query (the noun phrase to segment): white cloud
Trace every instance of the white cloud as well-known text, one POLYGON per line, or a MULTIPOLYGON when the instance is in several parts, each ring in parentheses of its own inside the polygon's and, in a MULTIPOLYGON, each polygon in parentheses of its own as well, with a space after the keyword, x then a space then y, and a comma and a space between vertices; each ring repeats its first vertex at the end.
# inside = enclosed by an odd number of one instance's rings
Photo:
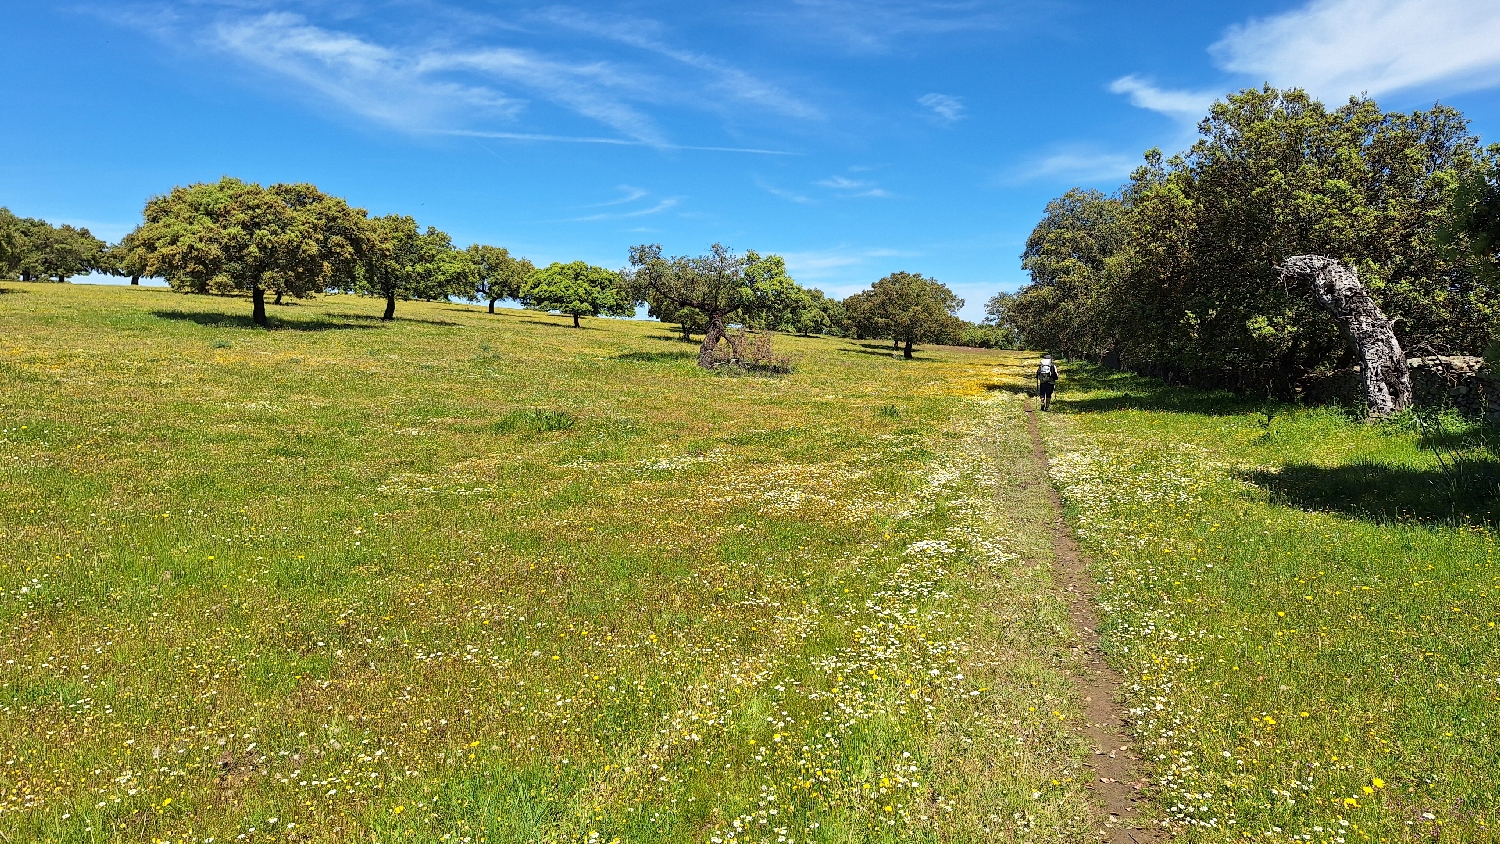
POLYGON ((423 73, 459 69, 472 70, 531 89, 549 100, 612 128, 627 136, 652 144, 664 143, 665 139, 649 117, 621 99, 613 89, 627 88, 648 89, 653 86, 637 80, 621 69, 603 62, 568 64, 547 59, 531 51, 509 48, 492 48, 473 52, 433 52, 423 55, 416 67, 423 73))
POLYGON ((755 183, 760 188, 775 196, 800 204, 813 204, 814 200, 802 194, 774 186, 758 178, 755 183))
POLYGON ((542 17, 551 23, 647 51, 709 74, 712 78, 708 88, 732 99, 798 118, 811 119, 823 116, 818 109, 779 87, 707 55, 673 47, 647 34, 659 29, 653 22, 636 20, 603 20, 572 9, 553 8, 542 17))
POLYGON ((931 36, 966 31, 1006 29, 1013 26, 1031 11, 1020 4, 987 2, 983 0, 793 0, 789 3, 770 4, 757 13, 780 32, 834 42, 851 53, 884 53, 914 36, 931 36))
POLYGON ((570 219, 570 222, 576 222, 628 219, 654 215, 677 206, 680 201, 680 197, 669 197, 661 200, 654 205, 644 208, 628 211, 594 214, 570 219))
MULTIPOLYGON (((365 118, 408 131, 461 134, 522 140, 639 145, 659 148, 788 154, 777 150, 673 144, 656 120, 655 108, 669 103, 708 112, 762 115, 770 113, 802 119, 821 119, 818 109, 781 88, 711 56, 673 47, 654 34, 661 28, 651 21, 599 22, 581 14, 557 9, 508 22, 480 16, 423 34, 421 42, 398 42, 369 35, 346 15, 338 25, 319 25, 300 14, 278 11, 255 15, 220 8, 216 11, 108 15, 117 22, 147 31, 164 41, 206 47, 237 58, 261 70, 299 83, 288 90, 311 92, 365 118), (614 137, 591 137, 570 133, 499 131, 478 132, 478 128, 507 129, 525 114, 531 122, 547 119, 539 104, 549 103, 607 128, 614 137), (599 60, 599 43, 588 38, 603 38, 647 52, 599 60), (520 43, 496 45, 496 33, 520 43)), ((452 10, 438 6, 435 16, 452 10)))
POLYGON ((872 266, 878 259, 898 257, 916 257, 921 253, 883 248, 862 248, 840 245, 824 249, 800 252, 777 251, 786 261, 790 274, 804 284, 818 284, 827 292, 845 296, 859 291, 893 268, 886 266, 890 261, 881 261, 882 268, 878 269, 872 266))
MULTIPOLYGON (((1500 4, 1492 0, 1313 0, 1300 8, 1231 26, 1208 50, 1219 68, 1241 76, 1243 84, 1302 88, 1329 104, 1339 104, 1350 96, 1422 89, 1430 93, 1447 94, 1500 84, 1500 4)), ((1128 95, 1132 104, 1186 120, 1202 118, 1215 96, 1201 92, 1160 89, 1132 74, 1113 81, 1109 90, 1128 95)))
POLYGON ((960 98, 946 94, 930 93, 918 98, 917 102, 930 110, 937 117, 943 121, 951 124, 963 118, 965 107, 960 98))
POLYGON ((1444 93, 1500 84, 1500 4, 1492 0, 1315 0, 1300 9, 1232 26, 1209 51, 1221 68, 1285 87, 1301 87, 1326 100, 1336 102, 1364 92, 1374 95, 1406 89, 1439 87, 1444 93))
POLYGON ((1141 162, 1140 156, 1099 150, 1083 146, 1062 148, 1013 168, 998 179, 1003 185, 1041 181, 1066 181, 1083 184, 1118 181, 1129 175, 1141 162))
POLYGON ((300 16, 287 13, 270 13, 254 19, 221 22, 214 28, 213 45, 265 69, 295 79, 355 112, 369 118, 407 129, 419 129, 450 118, 459 111, 476 110, 492 115, 511 116, 525 104, 494 89, 433 78, 422 70, 419 60, 351 35, 310 25, 300 16))
POLYGON ((1128 75, 1113 81, 1109 87, 1110 92, 1126 95, 1132 104, 1138 107, 1162 113, 1182 120, 1194 122, 1202 118, 1216 97, 1215 93, 1207 92, 1177 91, 1160 88, 1135 75, 1128 75))
POLYGON ((645 190, 627 185, 621 185, 617 188, 623 195, 616 199, 584 206, 593 208, 606 207, 630 203, 647 196, 649 192, 645 190))
POLYGON ((840 192, 841 196, 863 198, 887 198, 891 195, 872 181, 850 179, 842 176, 832 176, 815 182, 814 184, 840 192))

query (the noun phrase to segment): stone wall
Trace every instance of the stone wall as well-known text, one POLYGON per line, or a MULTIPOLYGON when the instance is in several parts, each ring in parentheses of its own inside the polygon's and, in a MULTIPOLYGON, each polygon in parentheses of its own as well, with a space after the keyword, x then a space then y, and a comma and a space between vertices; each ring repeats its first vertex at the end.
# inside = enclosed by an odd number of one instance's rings
POLYGON ((1419 407, 1454 407, 1469 418, 1482 419, 1491 424, 1500 424, 1500 377, 1486 365, 1483 358, 1470 356, 1440 356, 1435 355, 1409 359, 1414 400, 1419 407))
MULTIPOLYGON (((1412 382, 1414 403, 1419 407, 1454 408, 1470 419, 1482 419, 1491 424, 1500 425, 1500 376, 1479 357, 1434 355, 1408 359, 1412 382)), ((1299 386, 1299 394, 1303 402, 1311 404, 1325 404, 1332 403, 1356 406, 1364 403, 1362 378, 1357 366, 1306 378, 1299 386)))

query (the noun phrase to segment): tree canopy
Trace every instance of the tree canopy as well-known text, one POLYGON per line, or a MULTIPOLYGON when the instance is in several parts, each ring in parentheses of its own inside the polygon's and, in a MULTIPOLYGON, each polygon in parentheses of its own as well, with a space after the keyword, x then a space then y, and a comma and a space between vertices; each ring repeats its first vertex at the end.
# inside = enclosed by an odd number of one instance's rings
POLYGON ((1497 316, 1494 282, 1472 249, 1468 229, 1452 226, 1455 190, 1494 164, 1496 151, 1482 151, 1459 111, 1443 106, 1407 114, 1382 111, 1373 100, 1359 97, 1331 110, 1301 91, 1266 88, 1241 91, 1212 106, 1191 149, 1170 159, 1153 150, 1117 195, 1073 190, 1049 204, 1022 256, 1032 281, 1008 307, 1012 321, 1030 345, 1086 356, 1115 357, 1131 368, 1182 380, 1289 394, 1301 375, 1351 366, 1353 350, 1309 292, 1280 282, 1274 267, 1293 255, 1324 255, 1354 267, 1379 306, 1394 321, 1401 344, 1410 351, 1481 351, 1496 336, 1497 316))
POLYGON ((863 336, 887 338, 903 348, 903 355, 908 359, 912 358, 914 343, 955 342, 966 324, 955 315, 965 303, 946 286, 934 279, 903 271, 890 274, 874 283, 870 289, 850 297, 844 305, 863 336))
POLYGON ((494 313, 496 301, 520 298, 522 286, 537 270, 527 258, 513 258, 506 248, 473 243, 465 250, 474 270, 475 285, 468 298, 472 301, 487 301, 489 313, 494 313))
POLYGON ((574 327, 580 327, 580 317, 617 316, 632 316, 635 312, 635 299, 623 288, 619 275, 612 271, 579 261, 566 264, 554 263, 532 274, 521 286, 520 300, 529 309, 572 315, 574 327))
POLYGON ((713 244, 708 253, 695 257, 663 257, 660 245, 643 244, 630 249, 630 270, 625 277, 633 298, 648 303, 655 314, 669 314, 668 320, 686 316, 693 310, 702 315, 704 339, 699 351, 699 365, 707 369, 713 367, 713 352, 724 335, 728 325, 736 321, 754 328, 783 308, 799 288, 787 274, 783 259, 774 255, 762 256, 752 250, 741 256, 721 244, 713 244))
POLYGON ((365 246, 358 270, 347 289, 354 293, 385 299, 384 320, 393 320, 398 300, 441 300, 451 296, 470 296, 478 284, 477 268, 467 253, 455 248, 449 235, 433 227, 421 231, 412 216, 386 215, 370 219, 362 228, 365 234, 365 246))
POLYGON ((266 188, 226 176, 216 183, 201 183, 173 189, 169 194, 152 198, 145 207, 145 222, 127 238, 130 244, 118 260, 135 274, 164 277, 174 289, 197 293, 248 292, 252 297, 254 323, 266 326, 265 291, 304 297, 334 286, 351 284, 367 238, 365 212, 308 184, 276 184, 266 188))
POLYGON ((0 273, 23 280, 53 279, 62 283, 70 277, 103 268, 106 243, 90 233, 88 229, 64 224, 55 227, 40 219, 18 217, 7 209, 0 207, 0 273))

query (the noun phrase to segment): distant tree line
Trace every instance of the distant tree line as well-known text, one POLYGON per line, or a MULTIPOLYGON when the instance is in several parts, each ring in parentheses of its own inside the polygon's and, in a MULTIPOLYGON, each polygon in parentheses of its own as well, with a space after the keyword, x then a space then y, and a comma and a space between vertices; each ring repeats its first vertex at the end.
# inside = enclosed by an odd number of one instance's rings
POLYGON ((628 267, 617 272, 580 261, 538 267, 500 247, 478 243, 460 250, 448 234, 403 215, 374 216, 308 184, 260 185, 225 176, 217 182, 180 186, 145 203, 142 224, 111 246, 86 231, 18 217, 0 208, 0 277, 64 281, 71 276, 98 271, 132 279, 161 278, 179 292, 247 295, 255 324, 268 325, 267 305, 326 292, 342 292, 384 299, 383 319, 394 319, 398 301, 463 299, 487 303, 491 313, 498 301, 516 299, 528 308, 571 316, 575 327, 586 317, 633 315, 640 304, 655 318, 676 325, 684 338, 703 335, 700 362, 706 366, 729 329, 888 339, 910 359, 916 343, 1013 346, 1015 335, 1005 324, 974 325, 956 317, 964 302, 936 280, 905 272, 892 273, 865 291, 842 301, 793 281, 782 258, 750 251, 740 255, 717 243, 706 255, 665 257, 657 244, 631 248, 628 267))
POLYGON ((65 281, 70 276, 108 270, 110 257, 105 242, 95 237, 85 228, 76 228, 69 225, 53 226, 42 220, 18 217, 5 208, 0 207, 0 276, 28 281, 39 280, 65 281))
POLYGON ((1461 113, 1444 105, 1408 114, 1383 112, 1371 98, 1356 98, 1332 110, 1300 91, 1267 88, 1240 91, 1213 105, 1199 126, 1200 138, 1188 151, 1168 158, 1152 149, 1126 184, 1113 194, 1075 188, 1050 202, 1027 242, 1022 258, 1031 281, 1016 294, 991 300, 989 315, 1030 347, 1093 359, 1175 380, 1289 396, 1304 376, 1351 367, 1355 358, 1338 327, 1307 291, 1280 283, 1275 267, 1290 256, 1316 253, 1351 265, 1396 330, 1407 353, 1481 353, 1494 344, 1500 324, 1500 299, 1496 295, 1500 224, 1500 146, 1483 149, 1461 113))

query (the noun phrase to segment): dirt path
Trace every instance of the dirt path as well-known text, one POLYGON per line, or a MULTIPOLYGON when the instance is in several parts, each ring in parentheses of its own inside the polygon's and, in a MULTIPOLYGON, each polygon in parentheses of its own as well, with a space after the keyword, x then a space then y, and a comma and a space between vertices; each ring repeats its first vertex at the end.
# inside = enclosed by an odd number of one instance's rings
MULTIPOLYGON (((1161 841, 1164 837, 1156 830, 1140 827, 1135 804, 1143 784, 1127 730, 1127 712, 1114 700, 1122 679, 1106 662, 1099 645, 1097 608, 1094 602, 1096 586, 1063 515, 1062 500, 1050 482, 1045 484, 1054 512, 1055 570, 1069 602, 1070 616, 1086 658, 1076 682, 1086 705, 1086 722, 1082 729, 1094 748, 1087 762, 1093 774, 1090 788, 1108 815, 1102 839, 1110 844, 1142 844, 1161 841)), ((1044 471, 1049 463, 1038 429, 1035 412, 1028 401, 1027 416, 1035 460, 1044 471)))

